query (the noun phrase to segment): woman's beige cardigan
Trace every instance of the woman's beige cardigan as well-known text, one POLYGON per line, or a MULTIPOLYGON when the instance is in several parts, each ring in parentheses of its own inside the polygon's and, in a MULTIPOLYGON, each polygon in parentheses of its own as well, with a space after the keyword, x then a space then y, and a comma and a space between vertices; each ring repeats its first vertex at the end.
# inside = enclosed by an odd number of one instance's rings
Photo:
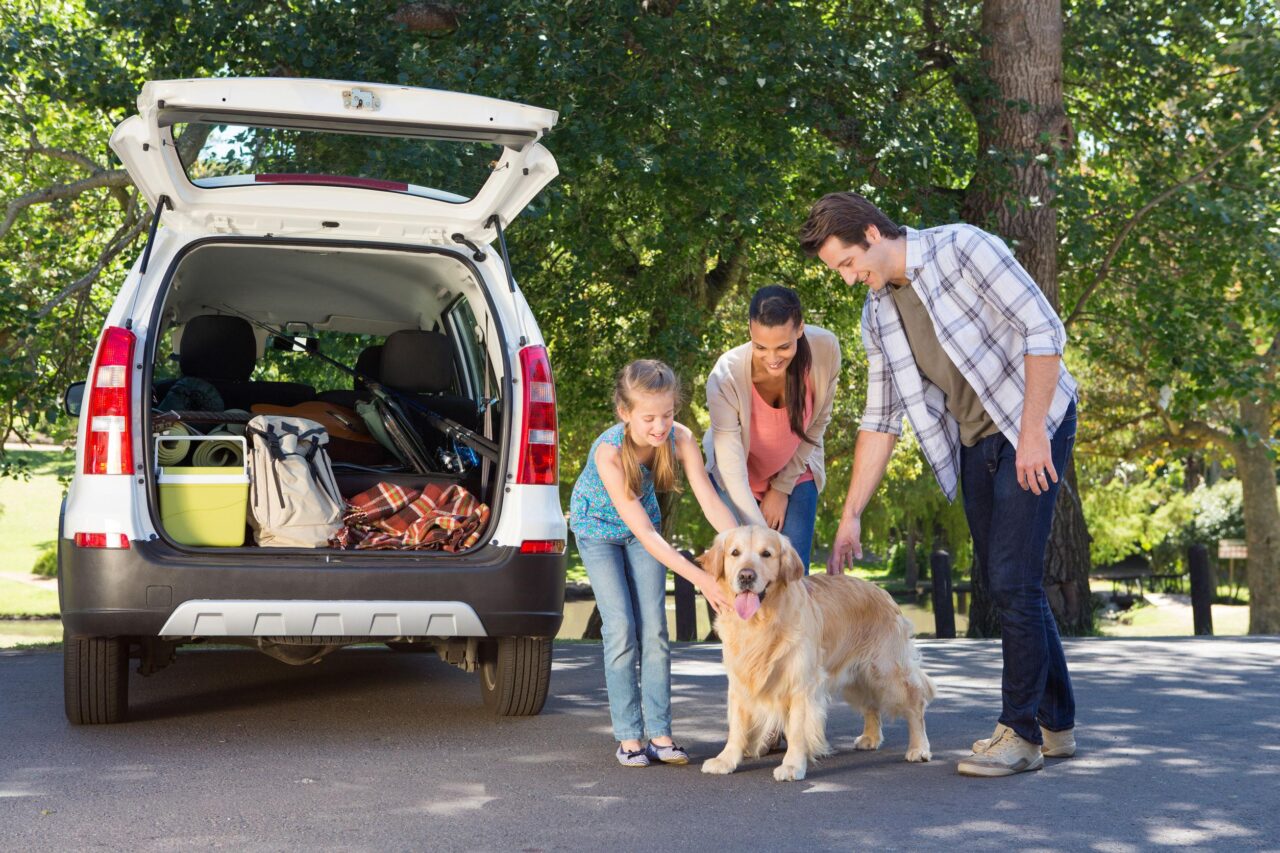
MULTIPOLYGON (((752 388, 751 373, 752 344, 748 342, 724 353, 718 360, 707 380, 706 391, 711 428, 703 438, 708 470, 729 496, 730 507, 741 522, 764 525, 765 521, 748 483, 747 458, 749 453, 752 388)), ((812 353, 810 373, 814 390, 814 414, 807 431, 816 444, 801 442, 794 456, 771 481, 772 488, 790 495, 797 480, 808 467, 820 492, 826 483, 823 437, 830 418, 841 362, 840 344, 834 334, 822 328, 806 324, 803 331, 812 353)))

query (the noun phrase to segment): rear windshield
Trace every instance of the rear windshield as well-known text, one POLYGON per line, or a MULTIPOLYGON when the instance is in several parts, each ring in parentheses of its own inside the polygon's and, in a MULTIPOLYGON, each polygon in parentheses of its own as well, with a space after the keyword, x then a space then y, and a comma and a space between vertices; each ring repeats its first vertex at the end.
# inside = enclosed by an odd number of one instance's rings
POLYGON ((356 187, 414 194, 456 203, 468 202, 487 181, 504 150, 501 144, 391 135, 373 135, 223 123, 174 123, 173 130, 179 155, 189 181, 202 188, 256 184, 307 184, 356 187))

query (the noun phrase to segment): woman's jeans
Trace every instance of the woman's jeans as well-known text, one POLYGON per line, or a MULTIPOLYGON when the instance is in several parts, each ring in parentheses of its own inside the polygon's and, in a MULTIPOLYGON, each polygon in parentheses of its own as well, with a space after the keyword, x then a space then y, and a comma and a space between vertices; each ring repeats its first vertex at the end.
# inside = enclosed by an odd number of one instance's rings
MULTIPOLYGON (((1000 618, 1003 656, 1002 711, 999 721, 1031 743, 1042 744, 1040 725, 1053 732, 1074 727, 1075 704, 1069 674, 1056 624, 1043 587, 1044 560, 1059 484, 1053 483, 1038 496, 1017 483, 1016 448, 999 432, 961 450, 963 504, 974 543, 977 569, 985 573, 986 585, 1000 618)), ((1076 433, 1076 408, 1073 402, 1050 444, 1052 463, 1060 479, 1064 477, 1076 433)))
POLYGON ((576 537, 579 553, 583 560, 602 620, 603 659, 614 737, 620 741, 671 736, 670 661, 665 602, 666 568, 651 556, 635 537, 614 540, 576 537))
MULTIPOLYGON (((816 521, 816 513, 819 493, 814 480, 796 483, 789 499, 781 531, 789 540, 803 561, 805 574, 809 573, 812 545, 816 521)), ((726 492, 713 477, 712 481, 725 504, 733 511, 726 492)))

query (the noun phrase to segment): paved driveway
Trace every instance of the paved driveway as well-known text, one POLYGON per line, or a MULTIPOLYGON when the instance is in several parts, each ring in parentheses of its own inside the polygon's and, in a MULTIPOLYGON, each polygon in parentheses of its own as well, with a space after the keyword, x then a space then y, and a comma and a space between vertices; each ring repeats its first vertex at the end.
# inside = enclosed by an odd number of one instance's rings
MULTIPOLYGON (((999 647, 986 641, 923 641, 924 661, 941 688, 927 720, 936 758, 928 765, 906 765, 904 724, 888 725, 886 745, 878 754, 852 751, 858 724, 847 707, 833 710, 828 730, 837 752, 800 783, 778 784, 770 778, 777 756, 750 764, 731 777, 708 777, 692 767, 625 770, 613 763, 598 645, 557 646, 552 700, 537 719, 494 719, 484 714, 475 680, 429 656, 351 649, 312 667, 289 667, 251 652, 187 650, 169 670, 132 682, 133 722, 115 727, 73 728, 62 717, 59 653, 0 653, 0 850, 115 849, 591 850, 1070 849, 1117 851, 1179 847, 1280 850, 1280 639, 1072 640, 1067 646, 1079 697, 1080 753, 1034 774, 995 780, 962 779, 954 770, 973 738, 988 735, 998 708, 999 647)), ((674 653, 676 735, 699 760, 718 752, 723 732, 725 682, 716 646, 682 645, 674 653)))

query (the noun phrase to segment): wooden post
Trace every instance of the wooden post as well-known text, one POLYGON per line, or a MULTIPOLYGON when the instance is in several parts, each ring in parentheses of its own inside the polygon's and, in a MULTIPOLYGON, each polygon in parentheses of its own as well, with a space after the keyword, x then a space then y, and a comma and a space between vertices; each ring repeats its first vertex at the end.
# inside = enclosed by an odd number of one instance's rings
POLYGON ((940 639, 955 639, 955 618, 952 595, 952 573, 949 553, 939 548, 931 554, 932 598, 935 617, 935 636, 940 639))
POLYGON ((1195 635, 1213 635, 1211 604, 1216 591, 1215 584, 1206 546, 1197 543, 1188 547, 1188 564, 1189 568, 1194 630, 1195 635))
MULTIPOLYGON (((687 642, 697 640, 696 607, 695 588, 691 582, 676 574, 674 580, 675 615, 676 623, 676 641, 687 642)), ((685 549, 679 553, 689 561, 694 562, 693 554, 685 549)))
POLYGON ((596 605, 589 617, 582 639, 585 640, 602 640, 602 620, 598 605, 596 605))

